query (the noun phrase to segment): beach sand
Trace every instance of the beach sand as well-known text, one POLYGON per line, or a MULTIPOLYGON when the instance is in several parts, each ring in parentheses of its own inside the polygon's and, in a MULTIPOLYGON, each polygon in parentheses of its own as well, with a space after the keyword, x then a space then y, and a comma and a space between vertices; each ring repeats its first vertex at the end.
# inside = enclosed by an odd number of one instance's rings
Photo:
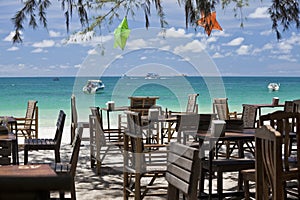
MULTIPOLYGON (((122 159, 121 154, 119 158, 107 156, 101 169, 101 174, 97 175, 95 169, 91 169, 90 164, 90 156, 89 143, 83 140, 79 155, 79 160, 77 166, 75 181, 76 187, 76 195, 77 199, 82 200, 98 199, 105 200, 119 200, 123 199, 123 180, 122 163, 115 164, 115 160, 122 159)), ((72 148, 70 144, 70 127, 65 125, 61 147, 61 162, 69 162, 72 152, 72 148)), ((54 151, 31 151, 29 154, 29 163, 54 163, 54 151)), ((237 185, 237 173, 224 173, 224 190, 234 190, 237 185)), ((39 132, 40 138, 50 138, 54 137, 54 132, 53 128, 40 128, 39 132)), ((24 152, 20 148, 19 153, 20 164, 23 164, 24 152)), ((166 195, 162 197, 148 197, 144 199, 166 199, 166 195)), ((83 137, 88 136, 89 132, 86 128, 83 133, 83 137)), ((167 185, 165 179, 160 179, 160 184, 167 185)), ((51 197, 58 197, 58 193, 53 193, 51 197)), ((216 180, 213 184, 216 189, 216 180)), ((71 196, 67 193, 67 197, 71 196)), ((242 198, 234 198, 238 200, 242 198)), ((20 138, 21 143, 22 138, 20 138)))

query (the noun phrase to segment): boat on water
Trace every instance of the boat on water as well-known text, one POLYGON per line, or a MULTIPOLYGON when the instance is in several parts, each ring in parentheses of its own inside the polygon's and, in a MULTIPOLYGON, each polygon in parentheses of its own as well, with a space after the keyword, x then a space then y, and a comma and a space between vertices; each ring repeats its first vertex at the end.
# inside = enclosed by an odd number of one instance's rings
POLYGON ((158 79, 161 77, 156 73, 147 73, 147 76, 146 74, 145 79, 158 79))
POLYGON ((268 85, 268 89, 272 91, 278 91, 280 87, 280 84, 278 83, 269 83, 268 85))
POLYGON ((83 88, 83 92, 87 94, 93 94, 100 93, 104 90, 105 86, 103 82, 100 80, 88 80, 86 84, 83 88))

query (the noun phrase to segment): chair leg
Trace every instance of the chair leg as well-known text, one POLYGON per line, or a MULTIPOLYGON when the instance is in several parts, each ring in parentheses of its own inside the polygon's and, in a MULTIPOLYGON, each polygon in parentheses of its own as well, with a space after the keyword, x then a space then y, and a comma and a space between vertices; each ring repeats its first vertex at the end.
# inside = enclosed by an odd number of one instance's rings
POLYGON ((60 150, 58 148, 54 150, 55 152, 55 162, 58 163, 60 162, 60 150))
POLYGON ((28 162, 28 150, 25 145, 24 150, 24 164, 26 165, 28 162))

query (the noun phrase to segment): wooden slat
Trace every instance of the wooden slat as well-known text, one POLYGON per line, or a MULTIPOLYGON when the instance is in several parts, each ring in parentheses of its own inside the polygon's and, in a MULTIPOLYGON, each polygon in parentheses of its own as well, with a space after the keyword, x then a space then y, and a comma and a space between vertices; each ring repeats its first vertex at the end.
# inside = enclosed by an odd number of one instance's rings
POLYGON ((187 184, 190 180, 191 172, 184 169, 173 164, 169 164, 167 170, 170 173, 175 174, 177 178, 179 178, 185 182, 187 182, 187 184))
POLYGON ((175 154, 172 152, 170 152, 168 156, 168 162, 173 163, 177 162, 176 163, 176 165, 177 165, 184 168, 185 169, 186 169, 190 170, 192 166, 192 162, 193 164, 192 160, 190 160, 175 154))
POLYGON ((189 186, 189 184, 188 184, 175 176, 172 174, 168 172, 166 174, 166 179, 169 183, 170 184, 171 184, 177 188, 181 188, 179 189, 186 194, 188 194, 189 186))

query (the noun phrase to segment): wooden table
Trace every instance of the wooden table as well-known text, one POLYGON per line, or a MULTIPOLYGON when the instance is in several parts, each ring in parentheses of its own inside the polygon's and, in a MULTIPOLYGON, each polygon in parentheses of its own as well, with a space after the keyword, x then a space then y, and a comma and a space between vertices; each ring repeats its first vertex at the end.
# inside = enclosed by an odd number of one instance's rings
MULTIPOLYGON (((102 111, 106 111, 107 125, 107 129, 110 130, 110 112, 116 112, 125 111, 129 109, 129 107, 127 106, 123 106, 119 107, 115 107, 113 110, 106 108, 101 108, 100 111, 101 117, 103 117, 102 112, 102 111)), ((103 128, 103 123, 102 126, 103 128)))
POLYGON ((53 169, 47 164, 43 164, 39 165, 22 165, 0 166, 0 199, 26 199, 26 197, 31 197, 29 198, 37 197, 40 199, 50 199, 50 191, 70 191, 71 189, 73 178, 69 175, 57 175, 53 169))

